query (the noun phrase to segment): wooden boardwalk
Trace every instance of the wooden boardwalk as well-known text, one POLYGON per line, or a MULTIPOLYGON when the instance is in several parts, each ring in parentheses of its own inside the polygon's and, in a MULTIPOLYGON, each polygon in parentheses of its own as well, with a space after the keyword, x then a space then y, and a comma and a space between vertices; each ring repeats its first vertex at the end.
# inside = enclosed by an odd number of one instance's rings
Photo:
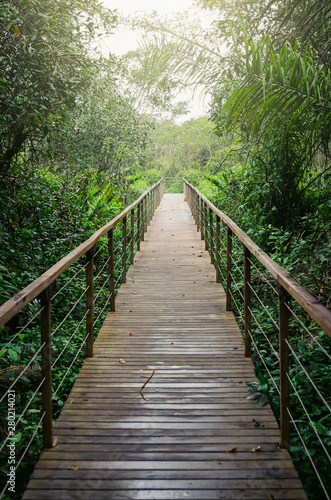
POLYGON ((27 488, 23 499, 139 500, 210 499, 302 499, 306 497, 288 453, 278 449, 279 428, 269 407, 260 408, 247 398, 247 383, 254 380, 253 362, 243 357, 243 341, 233 314, 225 311, 225 295, 221 286, 215 283, 215 271, 182 195, 165 195, 132 266, 128 272, 127 283, 121 287, 116 300, 116 313, 109 313, 95 343, 95 356, 86 360, 53 431, 58 441, 55 448, 44 451, 27 488))

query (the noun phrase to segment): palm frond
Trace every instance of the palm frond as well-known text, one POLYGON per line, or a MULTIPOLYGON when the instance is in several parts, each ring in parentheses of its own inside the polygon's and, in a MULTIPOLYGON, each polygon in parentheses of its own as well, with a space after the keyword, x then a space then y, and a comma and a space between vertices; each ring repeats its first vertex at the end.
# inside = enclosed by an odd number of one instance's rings
POLYGON ((222 115, 226 117, 227 125, 232 128, 240 124, 250 124, 250 130, 254 133, 260 133, 269 130, 274 130, 280 127, 287 133, 299 130, 305 130, 307 134, 320 136, 322 132, 327 142, 329 138, 329 126, 331 103, 329 88, 331 83, 330 70, 321 65, 317 67, 312 54, 312 50, 308 48, 302 53, 298 44, 293 47, 288 43, 284 44, 278 53, 273 50, 270 40, 266 39, 259 44, 250 44, 250 55, 246 74, 222 107, 222 115))

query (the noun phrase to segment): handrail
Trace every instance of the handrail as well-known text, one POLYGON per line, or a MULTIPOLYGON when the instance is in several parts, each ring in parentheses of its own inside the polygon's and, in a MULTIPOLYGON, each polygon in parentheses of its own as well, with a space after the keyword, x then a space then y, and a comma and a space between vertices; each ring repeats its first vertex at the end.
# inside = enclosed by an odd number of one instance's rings
MULTIPOLYGON (((323 470, 324 464, 323 460, 319 461, 317 466, 309 450, 312 438, 323 454, 326 460, 331 460, 327 447, 323 440, 324 435, 313 418, 314 414, 312 408, 307 409, 304 399, 301 395, 307 391, 306 384, 320 401, 321 421, 331 416, 331 408, 323 387, 310 369, 319 370, 319 362, 311 366, 309 358, 301 357, 301 349, 308 345, 302 338, 306 338, 316 345, 319 356, 323 355, 326 361, 320 367, 326 366, 331 359, 331 355, 324 347, 324 340, 315 332, 311 332, 305 323, 311 320, 322 328, 327 335, 331 337, 331 312, 319 302, 256 244, 226 215, 184 178, 184 198, 188 203, 197 227, 197 231, 201 231, 201 239, 205 241, 205 249, 210 251, 211 264, 215 266, 217 283, 223 282, 226 295, 226 311, 232 311, 232 300, 243 326, 244 350, 244 358, 251 358, 253 354, 267 377, 264 391, 269 391, 268 385, 277 396, 270 402, 279 406, 280 436, 280 448, 291 449, 291 427, 294 429, 305 453, 309 459, 313 470, 326 499, 330 498, 327 493, 325 473, 322 479, 318 469, 323 470), (268 273, 276 280, 277 287, 271 284, 266 274, 255 265, 253 257, 257 259, 264 269, 268 273), (266 298, 270 291, 265 289, 265 283, 272 288, 275 298, 265 304, 259 294, 266 298), (235 236, 242 244, 243 251, 241 263, 237 258, 242 251, 236 242, 235 236), (307 424, 313 433, 313 437, 306 437, 307 424), (221 220, 225 225, 221 234, 221 220), (261 275, 263 286, 258 286, 261 275), (258 280, 252 279, 252 270, 258 280), (305 319, 301 321, 298 315, 302 315, 305 319), (294 305, 289 302, 292 296, 294 305), (291 398, 295 400, 296 404, 291 403, 291 398)), ((316 404, 311 397, 311 406, 316 404)))
POLYGON ((225 214, 220 210, 192 185, 183 179, 185 185, 198 195, 203 202, 218 216, 219 216, 228 227, 238 238, 244 245, 259 261, 272 275, 277 281, 309 314, 316 323, 331 337, 331 312, 325 307, 311 294, 293 278, 279 265, 257 245, 225 214))
POLYGON ((161 185, 162 179, 150 188, 137 199, 133 204, 128 207, 108 223, 98 230, 89 238, 50 268, 39 277, 19 292, 6 302, 0 306, 0 328, 26 306, 30 302, 39 295, 46 289, 66 270, 75 262, 92 248, 96 244, 98 240, 116 226, 122 220, 152 192, 161 185))
MULTIPOLYGON (((2 354, 11 348, 11 342, 20 337, 20 331, 24 330, 35 319, 40 316, 41 343, 36 352, 20 373, 0 397, 0 403, 14 391, 17 383, 40 355, 41 381, 37 390, 26 404, 23 413, 29 408, 40 389, 42 398, 41 411, 42 416, 33 435, 32 440, 42 425, 43 448, 51 448, 53 444, 53 402, 59 389, 82 349, 86 348, 85 357, 93 357, 94 328, 107 306, 110 311, 115 311, 115 296, 120 284, 126 282, 126 272, 129 264, 134 264, 134 250, 139 250, 149 223, 163 196, 164 190, 164 183, 162 179, 145 192, 134 202, 75 249, 0 307, 0 327, 5 324, 33 300, 38 297, 40 304, 40 309, 27 324, 12 337, 2 350, 2 354), (52 283, 84 255, 87 261, 80 269, 86 273, 84 287, 79 289, 79 297, 57 326, 52 328, 52 283), (85 324, 84 338, 79 340, 79 347, 57 389, 53 392, 52 378, 55 366, 71 340, 81 328, 82 333, 84 320, 85 324), (56 334, 85 295, 85 312, 71 334, 65 345, 61 344, 61 353, 54 361, 54 346, 56 339, 56 334), (96 246, 101 237, 108 234, 108 241, 95 253, 96 246), (94 277, 94 269, 103 258, 101 271, 94 277), (95 304, 104 289, 104 303, 95 304), (97 285, 102 272, 106 277, 102 285, 97 285), (95 258, 104 247, 104 251, 97 260, 95 258), (114 249, 114 243, 119 237, 119 243, 114 249), (94 295, 95 284, 99 291, 94 295), (94 319, 94 314, 98 309, 98 316, 94 319), (115 226, 119 226, 118 231, 114 232, 115 226), (108 291, 104 288, 109 283, 108 291)), ((27 451, 27 447, 21 457, 18 466, 27 451)), ((10 432, 5 440, 9 440, 10 432)), ((1 499, 5 489, 0 495, 1 499)))

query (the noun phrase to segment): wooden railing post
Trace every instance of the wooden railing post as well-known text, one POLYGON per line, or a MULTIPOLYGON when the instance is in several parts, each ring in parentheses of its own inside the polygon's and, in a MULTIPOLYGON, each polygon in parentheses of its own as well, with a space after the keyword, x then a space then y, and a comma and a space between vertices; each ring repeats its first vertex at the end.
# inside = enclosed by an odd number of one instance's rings
POLYGON ((205 239, 204 238, 204 215, 203 211, 204 203, 202 198, 200 198, 200 211, 201 229, 201 240, 205 239))
POLYGON ((41 368, 41 375, 44 382, 42 385, 42 411, 45 415, 42 426, 43 430, 43 448, 53 448, 52 410, 52 382, 51 339, 51 290, 49 286, 40 294, 41 308, 42 306, 41 317, 41 340, 42 344, 41 357, 42 361, 41 368))
POLYGON ((144 213, 145 213, 144 206, 144 201, 146 206, 146 202, 145 199, 142 199, 141 204, 141 232, 140 237, 141 241, 144 241, 145 226, 144 213))
POLYGON ((200 221, 199 204, 199 196, 197 192, 196 194, 196 205, 197 221, 197 232, 199 232, 200 228, 200 221))
POLYGON ((126 256, 127 248, 127 219, 128 218, 124 217, 122 223, 122 283, 126 283, 126 264, 127 254, 126 256))
POLYGON ((194 224, 198 223, 197 222, 197 213, 195 203, 195 193, 192 188, 192 211, 194 220, 194 224))
POLYGON ((153 193, 149 192, 149 219, 149 224, 151 223, 152 217, 152 194, 153 193))
POLYGON ((130 264, 133 265, 134 263, 134 230, 135 222, 134 211, 134 207, 131 211, 130 224, 130 264))
POLYGON ((288 345, 289 325, 288 310, 286 306, 286 302, 288 298, 288 294, 281 285, 278 285, 279 322, 279 345, 280 367, 280 418, 281 436, 280 447, 290 450, 290 418, 287 410, 290 406, 290 392, 288 375, 289 373, 289 350, 288 345))
POLYGON ((148 226, 148 193, 145 198, 145 231, 147 234, 148 226))
POLYGON ((213 212, 211 208, 209 208, 209 216, 210 234, 210 254, 211 264, 214 265, 214 239, 213 216, 213 212))
POLYGON ((86 309, 87 313, 86 320, 86 332, 87 336, 86 341, 86 357, 93 357, 93 292, 94 270, 94 246, 86 253, 86 255, 88 262, 86 270, 86 285, 87 289, 86 294, 86 309))
POLYGON ((217 214, 216 219, 216 282, 220 284, 221 279, 220 278, 220 218, 217 214))
POLYGON ((205 239, 205 250, 208 250, 208 225, 207 210, 207 206, 205 202, 204 205, 204 221, 205 239))
POLYGON ((114 252, 113 233, 113 229, 108 230, 108 246, 109 268, 109 273, 110 295, 110 311, 115 311, 115 286, 114 265, 114 252))
POLYGON ((152 218, 154 217, 155 209, 155 201, 154 197, 155 191, 153 188, 152 195, 152 218))
POLYGON ((140 247, 141 229, 141 203, 139 203, 137 209, 137 251, 140 251, 140 247))
POLYGON ((231 285, 232 277, 231 279, 232 257, 232 231, 228 226, 227 235, 227 268, 226 277, 227 281, 226 290, 226 309, 227 311, 231 311, 231 285))
POLYGON ((244 244, 244 323, 245 345, 245 357, 251 358, 252 354, 251 339, 251 270, 250 261, 251 253, 244 244))

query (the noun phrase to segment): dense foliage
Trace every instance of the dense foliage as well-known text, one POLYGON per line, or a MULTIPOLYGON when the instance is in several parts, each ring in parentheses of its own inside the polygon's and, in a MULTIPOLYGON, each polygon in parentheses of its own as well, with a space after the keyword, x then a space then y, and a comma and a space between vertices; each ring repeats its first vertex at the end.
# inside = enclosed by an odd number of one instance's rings
MULTIPOLYGON (((133 26, 146 31, 140 49, 118 60, 112 55, 107 59, 98 52, 96 40, 113 32, 117 23, 116 13, 105 9, 97 0, 44 0, 12 0, 2 2, 0 16, 0 252, 1 302, 6 301, 117 214, 121 209, 162 176, 166 178, 168 191, 181 192, 183 175, 225 212, 273 258, 290 272, 324 304, 330 306, 331 171, 329 150, 330 138, 330 2, 326 0, 239 0, 196 0, 196 4, 210 11, 216 20, 207 31, 197 19, 188 23, 186 14, 165 22, 156 15, 131 20, 133 26), (202 86, 212 99, 210 119, 201 118, 178 125, 170 118, 187 112, 185 103, 173 101, 183 87, 202 86)), ((1 331, 0 358, 0 388, 5 390, 39 347, 39 328, 33 324, 8 349, 1 348, 37 310, 36 300, 29 311, 20 313, 1 331)), ((300 328, 292 332, 298 354, 313 375, 318 374, 326 398, 330 387, 330 370, 321 353, 300 328)), ((67 349, 61 365, 54 373, 54 383, 59 384, 83 340, 82 330, 72 340, 61 327, 54 346, 54 356, 67 349)), ((326 416, 295 368, 290 372, 306 405, 311 407, 328 450, 331 444, 326 416)), ((67 330, 73 330, 85 307, 80 301, 84 279, 82 275, 71 284, 71 277, 84 268, 84 261, 62 279, 69 285, 73 304, 78 301, 67 330)), ((314 478, 298 441, 293 446, 301 474, 311 498, 320 500, 322 494, 314 488, 314 478)), ((278 400, 264 366, 255 358, 259 385, 252 388, 268 398, 277 414, 278 400)), ((305 416, 297 410, 296 417, 304 426, 311 453, 317 455, 323 476, 327 478, 328 468, 305 416)), ((29 424, 22 419, 17 438, 24 447, 29 441, 29 433, 40 417, 40 402, 38 398, 30 411, 29 424)), ((27 373, 18 393, 34 393, 39 375, 39 360, 36 356, 36 363, 27 373)), ((268 368, 277 379, 277 363, 257 328, 256 338, 268 368)), ((55 413, 59 411, 78 370, 74 365, 55 400, 55 413)), ((40 449, 39 437, 23 461, 22 486, 40 449)), ((59 325, 72 306, 59 297, 54 303, 54 324, 59 325)), ((255 314, 274 343, 278 341, 268 318, 256 307, 255 314)), ((256 285, 272 316, 277 317, 277 310, 264 291, 264 283, 256 279, 256 285)), ((330 342, 313 326, 312 331, 329 353, 330 342)), ((1 433, 6 434, 5 410, 1 409, 1 433)), ((116 244, 121 251, 121 235, 115 235, 116 244)), ((101 249, 96 267, 106 251, 101 249)), ((234 254, 241 260, 238 248, 234 254)))

